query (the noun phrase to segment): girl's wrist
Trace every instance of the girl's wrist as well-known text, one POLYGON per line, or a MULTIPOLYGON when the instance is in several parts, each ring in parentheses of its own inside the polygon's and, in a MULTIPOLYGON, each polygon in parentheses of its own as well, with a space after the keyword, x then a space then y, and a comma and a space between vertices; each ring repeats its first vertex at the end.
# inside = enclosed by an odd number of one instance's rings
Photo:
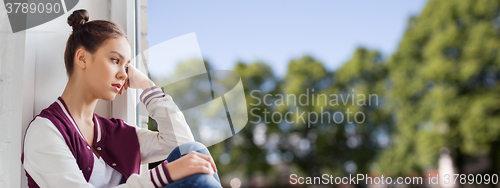
POLYGON ((141 89, 144 90, 148 88, 150 88, 156 86, 154 83, 155 82, 153 82, 149 79, 148 78, 149 82, 150 83, 144 84, 143 84, 141 89))

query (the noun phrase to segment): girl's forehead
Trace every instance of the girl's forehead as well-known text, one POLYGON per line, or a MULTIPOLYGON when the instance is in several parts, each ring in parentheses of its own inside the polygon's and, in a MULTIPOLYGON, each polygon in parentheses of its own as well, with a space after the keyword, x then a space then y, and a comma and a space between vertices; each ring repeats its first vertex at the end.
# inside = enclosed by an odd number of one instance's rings
POLYGON ((131 57, 131 52, 132 50, 130 45, 126 38, 122 37, 118 37, 118 38, 109 39, 103 44, 99 50, 105 54, 112 53, 114 53, 122 57, 119 57, 128 61, 131 57))

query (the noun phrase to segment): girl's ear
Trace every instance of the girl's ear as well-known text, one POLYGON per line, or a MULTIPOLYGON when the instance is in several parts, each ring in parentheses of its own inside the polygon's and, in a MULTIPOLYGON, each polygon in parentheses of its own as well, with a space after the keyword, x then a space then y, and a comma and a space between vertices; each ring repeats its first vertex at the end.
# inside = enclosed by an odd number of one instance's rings
POLYGON ((85 49, 81 48, 80 48, 76 51, 75 56, 75 62, 73 62, 77 65, 74 67, 78 67, 82 69, 86 69, 87 65, 87 60, 89 59, 89 55, 90 55, 85 49))

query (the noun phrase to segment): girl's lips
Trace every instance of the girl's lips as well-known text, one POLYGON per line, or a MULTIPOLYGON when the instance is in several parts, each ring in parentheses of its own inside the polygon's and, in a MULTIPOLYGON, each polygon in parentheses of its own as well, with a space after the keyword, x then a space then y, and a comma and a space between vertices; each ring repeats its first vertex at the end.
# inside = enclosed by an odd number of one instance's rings
POLYGON ((119 84, 112 84, 113 88, 117 91, 115 92, 119 92, 121 87, 121 84, 117 83, 119 84))
POLYGON ((113 86, 113 87, 116 91, 117 92, 121 91, 119 90, 121 89, 116 86, 113 86))

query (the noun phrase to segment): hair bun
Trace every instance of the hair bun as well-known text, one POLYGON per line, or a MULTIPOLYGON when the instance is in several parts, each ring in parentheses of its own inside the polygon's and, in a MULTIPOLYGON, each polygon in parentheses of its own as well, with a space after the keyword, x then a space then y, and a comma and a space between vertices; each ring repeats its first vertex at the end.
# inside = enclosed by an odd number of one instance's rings
POLYGON ((69 16, 67 20, 68 24, 72 27, 73 31, 78 29, 82 27, 85 23, 87 23, 89 19, 89 15, 87 11, 84 9, 79 9, 81 10, 76 10, 69 16))

